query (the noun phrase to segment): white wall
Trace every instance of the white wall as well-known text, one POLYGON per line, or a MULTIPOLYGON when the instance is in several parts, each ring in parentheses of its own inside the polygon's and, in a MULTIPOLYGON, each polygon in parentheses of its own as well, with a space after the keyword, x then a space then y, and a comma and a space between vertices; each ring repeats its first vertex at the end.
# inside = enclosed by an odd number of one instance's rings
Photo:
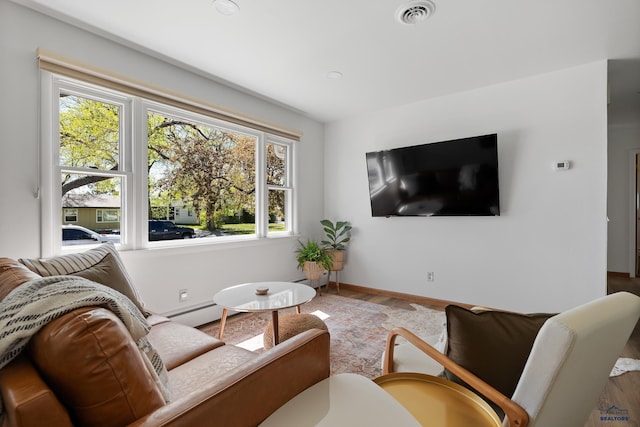
MULTIPOLYGON (((5 0, 0 0, 0 129, 0 201, 0 256, 17 257, 36 257, 40 255, 40 204, 33 194, 38 186, 39 78, 35 49, 40 48, 195 98, 200 99, 274 123, 304 132, 303 140, 295 147, 298 170, 305 172, 298 175, 299 231, 303 236, 317 234, 323 209, 323 125, 292 111, 231 88, 80 29, 45 16, 5 0)), ((174 311, 210 301, 216 291, 230 285, 256 280, 291 280, 305 277, 296 268, 294 253, 297 241, 293 237, 246 244, 224 245, 122 252, 123 259, 149 307, 160 312, 174 311), (178 304, 178 289, 189 288, 189 301, 178 304)))
MULTIPOLYGON (((304 131, 303 140, 297 147, 299 201, 299 230, 303 236, 317 237, 320 216, 350 220, 355 227, 345 269, 341 274, 342 282, 443 299, 527 311, 557 311, 604 294, 607 256, 606 194, 607 190, 606 63, 602 62, 369 114, 323 126, 296 113, 32 11, 5 0, 0 0, 0 144, 2 148, 0 159, 0 256, 31 257, 40 255, 40 206, 34 195, 38 182, 38 72, 34 53, 38 47, 285 126, 304 131), (371 218, 364 154, 368 151, 488 133, 498 132, 499 144, 502 216, 495 218, 371 218), (568 158, 576 166, 566 173, 552 172, 551 163, 568 158), (435 283, 426 282, 426 271, 435 271, 435 283)), ((293 253, 296 243, 294 238, 248 244, 124 252, 123 257, 148 306, 161 312, 170 312, 209 301, 215 291, 231 284, 257 280, 289 280, 303 276, 295 267, 293 253), (189 288, 190 300, 182 305, 177 302, 178 289, 189 288)))
POLYGON ((637 122, 618 123, 609 126, 608 133, 608 203, 607 207, 609 219, 608 230, 608 271, 630 273, 629 251, 636 228, 630 227, 630 191, 634 191, 630 184, 630 178, 636 171, 630 167, 630 159, 635 156, 635 152, 640 151, 640 116, 637 122))
POLYGON ((607 170, 606 61, 574 68, 364 115, 328 125, 326 131, 325 172, 325 213, 329 218, 351 220, 354 230, 341 282, 447 300, 525 311, 558 311, 606 294, 606 231, 607 170), (489 133, 498 133, 501 217, 451 217, 371 218, 369 202, 365 152, 489 133), (574 166, 570 171, 555 172, 551 165, 557 160, 571 160, 574 166), (426 271, 435 272, 435 282, 426 282, 426 271))

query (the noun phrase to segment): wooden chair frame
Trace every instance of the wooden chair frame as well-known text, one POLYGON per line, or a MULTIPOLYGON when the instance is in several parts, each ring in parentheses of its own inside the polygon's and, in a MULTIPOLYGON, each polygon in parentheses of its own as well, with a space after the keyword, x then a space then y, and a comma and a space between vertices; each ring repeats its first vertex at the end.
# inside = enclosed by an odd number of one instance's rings
POLYGON ((504 412, 507 418, 510 427, 527 427, 529 421, 529 417, 527 413, 522 407, 475 375, 452 360, 440 352, 413 333, 405 328, 400 327, 392 330, 387 336, 385 354, 383 361, 382 374, 388 374, 394 371, 394 365, 393 361, 395 341, 398 336, 402 337, 421 351, 443 366, 500 407, 504 412))

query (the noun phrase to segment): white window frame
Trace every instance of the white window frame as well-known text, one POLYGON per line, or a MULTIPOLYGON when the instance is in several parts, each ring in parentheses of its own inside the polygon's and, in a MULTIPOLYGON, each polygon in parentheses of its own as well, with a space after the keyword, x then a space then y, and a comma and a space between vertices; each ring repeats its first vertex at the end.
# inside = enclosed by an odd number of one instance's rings
POLYGON ((265 142, 265 157, 266 155, 266 145, 270 144, 283 146, 287 147, 285 161, 285 185, 271 185, 266 183, 266 173, 262 173, 265 180, 265 185, 267 192, 265 196, 265 217, 266 221, 265 226, 265 232, 267 236, 289 235, 293 233, 292 225, 294 212, 291 201, 294 197, 294 187, 293 183, 294 179, 292 164, 293 160, 293 152, 294 144, 285 139, 273 136, 269 136, 265 142), (285 223, 286 227, 284 231, 274 232, 269 232, 268 227, 268 190, 285 191, 285 223))
POLYGON ((293 235, 296 229, 295 219, 294 151, 295 141, 197 113, 107 89, 41 70, 41 138, 40 191, 42 211, 42 257, 53 256, 62 252, 80 249, 80 247, 62 247, 60 228, 62 221, 61 190, 60 178, 63 171, 121 178, 121 194, 120 227, 122 239, 118 247, 126 249, 140 249, 159 246, 191 246, 199 244, 215 244, 293 235), (149 110, 185 118, 209 126, 214 126, 237 133, 245 134, 256 138, 256 196, 255 235, 218 237, 212 238, 154 242, 148 242, 147 131, 147 114, 149 110), (93 169, 63 167, 59 166, 59 96, 61 91, 105 102, 118 104, 122 107, 119 171, 97 171, 93 169), (268 233, 268 187, 266 183, 266 143, 287 145, 287 187, 275 186, 288 192, 286 211, 286 230, 282 232, 268 233))

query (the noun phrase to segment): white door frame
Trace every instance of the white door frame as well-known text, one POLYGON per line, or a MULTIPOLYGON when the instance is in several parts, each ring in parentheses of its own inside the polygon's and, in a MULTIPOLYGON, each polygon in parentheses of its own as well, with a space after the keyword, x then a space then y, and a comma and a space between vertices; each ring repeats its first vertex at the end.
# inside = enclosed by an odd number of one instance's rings
POLYGON ((629 190, 628 194, 629 206, 629 217, 628 233, 630 234, 629 239, 629 255, 628 259, 629 263, 629 276, 632 278, 636 277, 637 238, 637 229, 636 231, 637 222, 638 199, 637 176, 637 158, 640 153, 639 149, 629 151, 629 170, 628 174, 629 178, 629 190))

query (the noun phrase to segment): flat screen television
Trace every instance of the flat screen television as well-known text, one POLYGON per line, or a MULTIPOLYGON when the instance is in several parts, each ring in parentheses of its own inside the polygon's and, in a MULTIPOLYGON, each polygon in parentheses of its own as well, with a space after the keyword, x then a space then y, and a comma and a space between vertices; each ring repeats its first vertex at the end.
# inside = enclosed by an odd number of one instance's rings
POLYGON ((369 188, 372 216, 377 217, 408 216, 500 216, 498 170, 497 134, 485 135, 366 153, 369 188))

